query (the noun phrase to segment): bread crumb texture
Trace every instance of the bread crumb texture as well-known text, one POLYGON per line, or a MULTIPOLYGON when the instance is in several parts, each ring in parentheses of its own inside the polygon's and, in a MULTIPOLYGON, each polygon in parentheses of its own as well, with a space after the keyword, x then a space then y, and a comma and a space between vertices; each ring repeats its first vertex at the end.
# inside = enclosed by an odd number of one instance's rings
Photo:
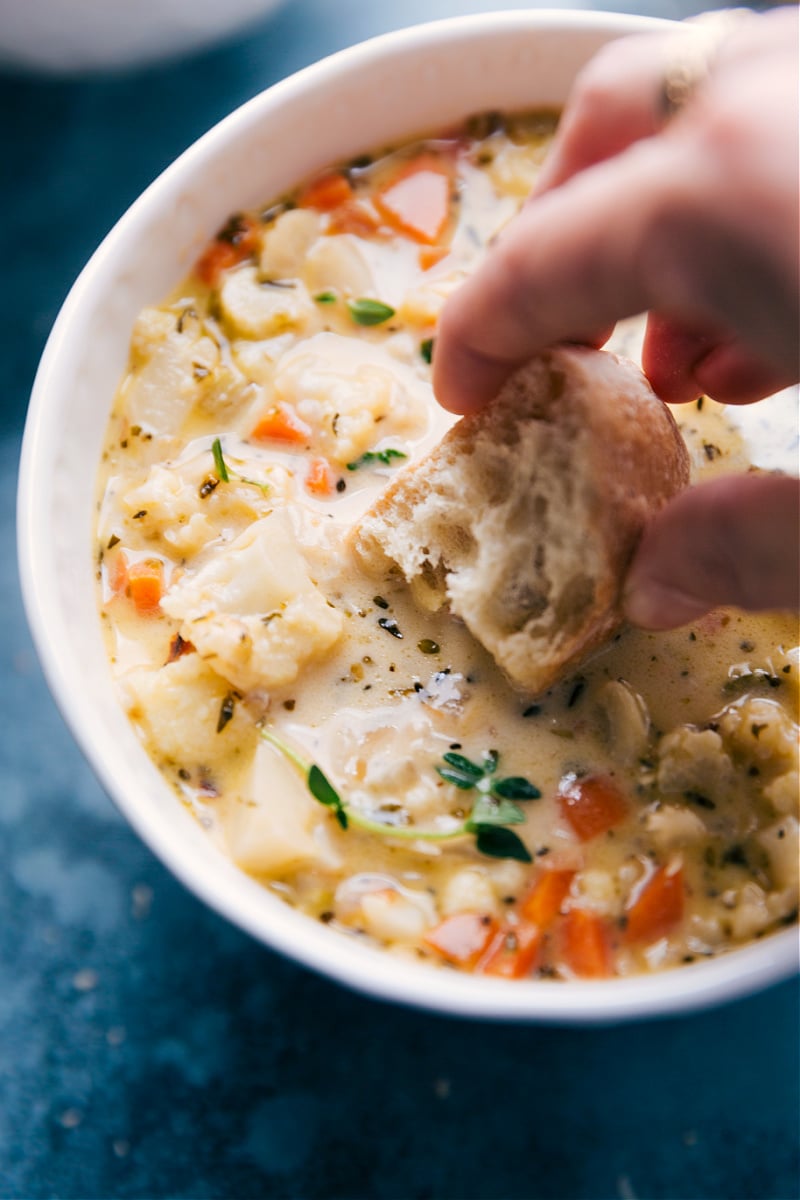
POLYGON ((689 482, 689 456, 674 420, 635 364, 605 351, 566 347, 551 350, 519 370, 485 409, 458 422, 428 456, 400 473, 356 526, 352 539, 357 556, 371 574, 401 573, 409 583, 417 603, 431 610, 447 607, 489 651, 514 685, 529 693, 541 693, 615 634, 622 624, 621 593, 626 570, 647 520, 689 482))

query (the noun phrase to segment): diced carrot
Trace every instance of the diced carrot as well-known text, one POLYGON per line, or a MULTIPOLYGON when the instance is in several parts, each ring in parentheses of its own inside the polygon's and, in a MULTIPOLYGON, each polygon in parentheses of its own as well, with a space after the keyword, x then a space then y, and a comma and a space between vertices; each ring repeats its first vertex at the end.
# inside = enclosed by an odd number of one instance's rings
POLYGON ((195 274, 207 287, 217 287, 222 273, 252 256, 257 248, 258 240, 257 236, 259 227, 256 221, 240 213, 230 221, 207 248, 195 265, 195 274))
POLYGON ((508 925, 496 933, 486 953, 479 963, 477 969, 479 973, 491 976, 517 979, 530 975, 539 960, 542 944, 542 934, 539 928, 524 920, 512 926, 508 925))
POLYGON ((405 166, 385 187, 377 192, 374 199, 376 207, 383 218, 398 231, 422 243, 433 245, 440 241, 448 222, 450 210, 451 176, 447 165, 434 155, 424 154, 405 166))
POLYGON ((595 913, 579 908, 573 908, 566 913, 560 928, 559 949, 564 965, 577 976, 588 978, 602 978, 611 974, 612 966, 608 928, 604 919, 595 913))
POLYGON ((633 891, 625 910, 626 923, 624 937, 625 942, 652 942, 668 933, 683 917, 685 889, 682 866, 672 870, 669 866, 662 866, 633 891))
POLYGON ((306 208, 313 208, 321 212, 331 212, 352 199, 353 195, 353 190, 347 178, 339 172, 329 172, 312 181, 301 194, 298 200, 298 206, 306 208))
POLYGON ((490 916, 473 912, 463 912, 448 917, 424 936, 423 941, 449 961, 463 967, 470 968, 474 966, 487 949, 497 930, 496 924, 490 916))
POLYGON ((332 211, 330 223, 328 232, 332 234, 347 233, 370 238, 380 227, 381 223, 373 208, 359 200, 349 200, 332 211))
POLYGON ((213 242, 201 256, 195 267, 195 273, 204 284, 209 287, 214 287, 218 284, 220 277, 226 270, 240 262, 241 258, 235 246, 223 242, 213 242))
POLYGON ((128 568, 128 578, 127 593, 133 601, 138 612, 143 615, 155 612, 159 607, 163 591, 164 564, 160 559, 148 558, 130 564, 128 568))
POLYGON ((324 458, 316 458, 311 460, 305 479, 305 487, 311 494, 322 497, 330 496, 335 491, 336 481, 336 476, 329 462, 324 458))
POLYGON ((568 893, 575 871, 571 870, 543 869, 531 889, 520 905, 520 913, 528 921, 543 931, 547 930, 557 916, 568 893))
POLYGON ((624 819, 628 810, 626 799, 615 782, 606 776, 590 776, 578 778, 571 774, 564 777, 559 788, 561 812, 581 841, 587 841, 607 831, 624 819))
POLYGON ((424 245, 419 247, 418 256, 418 260, 421 270, 426 271, 436 265, 449 254, 451 248, 444 246, 432 246, 424 245))
POLYGON ((269 410, 258 422, 251 432, 251 437, 257 440, 273 440, 298 445, 308 444, 311 436, 311 428, 288 406, 282 405, 277 408, 269 410))

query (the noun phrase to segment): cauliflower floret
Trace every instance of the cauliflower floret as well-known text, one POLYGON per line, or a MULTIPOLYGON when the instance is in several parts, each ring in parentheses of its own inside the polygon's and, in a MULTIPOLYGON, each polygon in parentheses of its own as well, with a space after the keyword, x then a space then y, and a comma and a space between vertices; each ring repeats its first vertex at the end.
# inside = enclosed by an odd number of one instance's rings
POLYGON ((732 705, 724 711, 719 720, 720 730, 734 755, 741 755, 746 761, 761 764, 770 763, 778 772, 797 765, 798 729, 781 705, 776 701, 762 697, 751 697, 739 704, 732 705))
POLYGON ((144 483, 128 492, 121 500, 121 506, 126 512, 129 520, 143 537, 164 543, 167 549, 181 556, 194 556, 214 535, 214 529, 205 512, 200 511, 197 489, 183 479, 179 472, 154 464, 144 483))
POLYGON ((798 811, 798 797, 800 797, 800 777, 797 770, 793 770, 780 775, 764 788, 764 795, 775 811, 785 815, 798 811))
POLYGON ((189 307, 179 310, 148 308, 141 313, 134 328, 131 345, 131 371, 124 384, 123 398, 130 423, 168 436, 179 433, 188 415, 196 406, 214 413, 236 407, 247 398, 248 384, 233 363, 223 358, 218 342, 209 332, 205 322, 189 307))
POLYGON ((687 846, 707 834, 706 828, 700 816, 689 808, 678 805, 664 804, 647 812, 644 819, 645 828, 659 847, 665 849, 687 846))
POLYGON ((282 286, 268 281, 261 282, 256 267, 243 267, 228 274, 223 281, 219 296, 220 310, 226 329, 232 336, 263 339, 278 334, 287 329, 310 331, 319 323, 317 309, 303 285, 295 280, 282 286))
MULTIPOLYGON (((247 378, 264 389, 271 389, 277 364, 282 355, 297 341, 297 335, 291 331, 286 331, 275 336, 259 340, 245 339, 237 339, 231 343, 231 353, 237 365, 247 378)), ((254 399, 257 393, 253 388, 254 399)))
POLYGON ((401 886, 391 876, 360 872, 343 880, 336 890, 335 903, 337 916, 345 925, 362 924, 373 937, 388 941, 415 942, 437 921, 436 907, 429 893, 401 886))
POLYGON ((675 793, 694 792, 711 799, 726 795, 734 784, 735 772, 731 759, 724 746, 720 734, 712 730, 698 730, 685 725, 670 732, 662 738, 659 745, 658 786, 663 793, 675 793))
POLYGON ((292 209, 281 214, 263 236, 259 265, 259 272, 262 279, 296 279, 300 277, 307 254, 320 232, 321 223, 319 215, 310 209, 292 209))
POLYGON ((622 902, 621 895, 614 876, 611 872, 597 868, 591 869, 587 868, 578 872, 572 882, 570 894, 575 901, 577 907, 604 915, 617 916, 622 912, 622 902))
POLYGON ((324 331, 288 352, 280 362, 274 381, 275 401, 288 405, 312 431, 311 438, 314 448, 333 461, 343 465, 353 461, 385 439, 394 436, 416 436, 425 429, 431 387, 410 369, 386 354, 380 346, 324 331))
POLYGON ((261 463, 251 467, 248 475, 263 483, 262 487, 240 481, 234 476, 240 462, 234 454, 228 454, 226 460, 232 473, 229 482, 218 483, 210 448, 201 451, 179 461, 153 465, 143 483, 120 496, 119 505, 126 516, 129 530, 147 541, 156 541, 169 553, 185 558, 195 555, 224 528, 242 527, 267 514, 281 500, 290 493, 290 477, 284 468, 270 464, 267 470, 261 463))
POLYGON ((735 904, 729 915, 731 931, 737 941, 749 940, 767 928, 772 920, 765 891, 755 882, 749 880, 738 892, 735 904))
POLYGON ((276 687, 293 681, 305 665, 325 655, 342 635, 343 616, 329 605, 310 578, 303 557, 297 548, 286 513, 279 509, 255 523, 228 546, 216 553, 196 574, 184 576, 162 599, 162 609, 170 616, 182 620, 181 635, 193 643, 202 657, 236 688, 276 687))
POLYGON ((251 719, 238 705, 234 705, 232 718, 220 723, 221 707, 229 692, 229 685, 196 654, 187 654, 159 668, 135 668, 121 680, 122 695, 129 715, 144 731, 149 744, 158 759, 175 764, 213 768, 238 745, 246 747, 256 736, 251 719))
POLYGON ((361 911, 365 927, 372 936, 387 941, 417 942, 435 922, 431 898, 420 893, 413 899, 395 889, 387 889, 366 893, 361 899, 361 911))
POLYGON ((449 916, 461 912, 477 911, 495 916, 500 916, 502 907, 498 900, 495 888, 487 870, 481 867, 465 867, 450 877, 444 887, 441 902, 441 911, 443 916, 449 916))
POLYGON ((794 816, 787 816, 757 834, 756 839, 768 854, 773 885, 778 889, 793 888, 797 890, 800 861, 799 828, 798 821, 794 816))

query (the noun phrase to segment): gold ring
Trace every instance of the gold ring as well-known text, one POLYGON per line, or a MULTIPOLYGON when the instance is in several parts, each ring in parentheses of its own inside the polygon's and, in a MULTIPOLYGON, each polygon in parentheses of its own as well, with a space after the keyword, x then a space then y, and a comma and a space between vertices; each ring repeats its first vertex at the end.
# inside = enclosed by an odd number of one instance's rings
POLYGON ((668 121, 685 108, 698 88, 708 76, 714 58, 721 44, 729 34, 745 20, 753 17, 749 9, 735 8, 705 13, 684 22, 685 32, 676 40, 679 46, 668 62, 662 78, 657 107, 662 122, 668 121))

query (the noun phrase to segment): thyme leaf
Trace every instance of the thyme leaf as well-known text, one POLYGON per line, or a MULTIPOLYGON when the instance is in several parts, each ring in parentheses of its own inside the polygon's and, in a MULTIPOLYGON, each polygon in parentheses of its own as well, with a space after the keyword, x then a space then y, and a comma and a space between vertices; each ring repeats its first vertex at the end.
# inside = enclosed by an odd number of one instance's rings
POLYGON ((369 298, 360 298, 346 302, 348 309, 353 320, 361 326, 375 326, 383 323, 395 315, 395 309, 380 301, 369 298))
POLYGON ((369 464, 375 462, 379 462, 385 465, 391 465, 393 460, 399 460, 404 459, 408 456, 403 452, 393 448, 389 448, 377 451, 368 451, 363 454, 356 460, 346 464, 348 470, 353 471, 357 470, 360 466, 369 464))
POLYGON ((339 794, 319 767, 312 763, 307 772, 307 784, 312 796, 324 805, 332 808, 339 823, 343 829, 347 829, 348 825, 347 814, 339 794))
POLYGON ((476 837, 476 844, 479 851, 487 856, 508 859, 514 859, 521 862, 532 862, 532 857, 520 838, 510 830, 506 828, 489 825, 478 827, 476 837))
POLYGON ((492 796, 502 799, 528 801, 540 798, 542 793, 538 788, 523 777, 509 777, 499 780, 493 781, 490 790, 492 796))
POLYGON ((474 763, 466 757, 460 754, 450 751, 443 755, 443 761, 463 774, 469 777, 475 782, 484 777, 484 767, 474 763))
POLYGON ((474 776, 459 771, 453 768, 436 766, 436 771, 446 781, 463 790, 469 790, 475 787, 477 781, 474 776))

